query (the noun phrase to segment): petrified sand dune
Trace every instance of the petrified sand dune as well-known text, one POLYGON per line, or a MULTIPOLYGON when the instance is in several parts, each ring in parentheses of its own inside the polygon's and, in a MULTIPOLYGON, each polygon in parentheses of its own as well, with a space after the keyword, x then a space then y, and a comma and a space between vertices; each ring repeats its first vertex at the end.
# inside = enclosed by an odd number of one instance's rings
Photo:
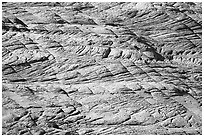
POLYGON ((89 2, 55 3, 26 2, 22 3, 2 3, 2 87, 2 113, 2 128, 3 134, 46 134, 70 135, 77 134, 81 135, 119 134, 131 135, 146 134, 202 134, 202 39, 202 3, 185 2, 142 3, 124 2, 96 3, 89 2))

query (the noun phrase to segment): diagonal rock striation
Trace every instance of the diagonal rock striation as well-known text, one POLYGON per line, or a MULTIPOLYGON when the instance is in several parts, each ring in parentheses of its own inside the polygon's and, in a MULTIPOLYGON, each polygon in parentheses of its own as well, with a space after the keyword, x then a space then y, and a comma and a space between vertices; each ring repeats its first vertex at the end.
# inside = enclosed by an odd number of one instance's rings
POLYGON ((2 7, 2 134, 11 135, 102 135, 112 134, 139 135, 143 134, 168 135, 191 135, 202 135, 202 129, 202 16, 202 3, 196 2, 148 2, 144 3, 128 2, 111 2, 107 3, 83 2, 26 2, 22 3, 14 2, 3 2, 2 7))

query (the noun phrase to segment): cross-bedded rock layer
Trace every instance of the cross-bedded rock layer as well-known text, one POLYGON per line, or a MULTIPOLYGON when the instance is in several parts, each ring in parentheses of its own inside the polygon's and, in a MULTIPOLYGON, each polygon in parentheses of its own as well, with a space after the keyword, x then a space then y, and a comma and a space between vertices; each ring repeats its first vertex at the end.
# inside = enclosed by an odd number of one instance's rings
POLYGON ((201 134, 202 106, 202 56, 202 47, 201 40, 202 34, 201 3, 128 3, 124 2, 98 3, 30 3, 2 3, 2 58, 3 88, 2 92, 3 102, 3 134, 58 134, 63 135, 84 134, 201 134))

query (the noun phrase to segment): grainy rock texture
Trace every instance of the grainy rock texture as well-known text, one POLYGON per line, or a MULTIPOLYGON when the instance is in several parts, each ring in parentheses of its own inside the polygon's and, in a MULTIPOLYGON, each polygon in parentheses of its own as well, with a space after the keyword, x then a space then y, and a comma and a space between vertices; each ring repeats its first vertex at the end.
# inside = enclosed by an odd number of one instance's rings
POLYGON ((202 10, 201 3, 183 2, 155 3, 131 3, 127 2, 93 3, 74 2, 70 3, 54 3, 27 2, 23 3, 2 3, 2 59, 3 87, 2 91, 3 103, 2 130, 4 134, 37 134, 80 135, 89 134, 93 135, 108 134, 131 134, 135 135, 142 134, 202 134, 202 45, 201 41, 202 33, 202 10))

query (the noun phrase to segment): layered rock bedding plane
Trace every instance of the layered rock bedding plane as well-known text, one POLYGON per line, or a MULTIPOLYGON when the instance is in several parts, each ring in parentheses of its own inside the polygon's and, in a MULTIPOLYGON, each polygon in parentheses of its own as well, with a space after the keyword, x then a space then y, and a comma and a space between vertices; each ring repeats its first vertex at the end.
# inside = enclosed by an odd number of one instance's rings
POLYGON ((9 135, 124 135, 202 135, 202 130, 202 8, 202 3, 189 2, 93 2, 2 2, 2 134, 9 135))

